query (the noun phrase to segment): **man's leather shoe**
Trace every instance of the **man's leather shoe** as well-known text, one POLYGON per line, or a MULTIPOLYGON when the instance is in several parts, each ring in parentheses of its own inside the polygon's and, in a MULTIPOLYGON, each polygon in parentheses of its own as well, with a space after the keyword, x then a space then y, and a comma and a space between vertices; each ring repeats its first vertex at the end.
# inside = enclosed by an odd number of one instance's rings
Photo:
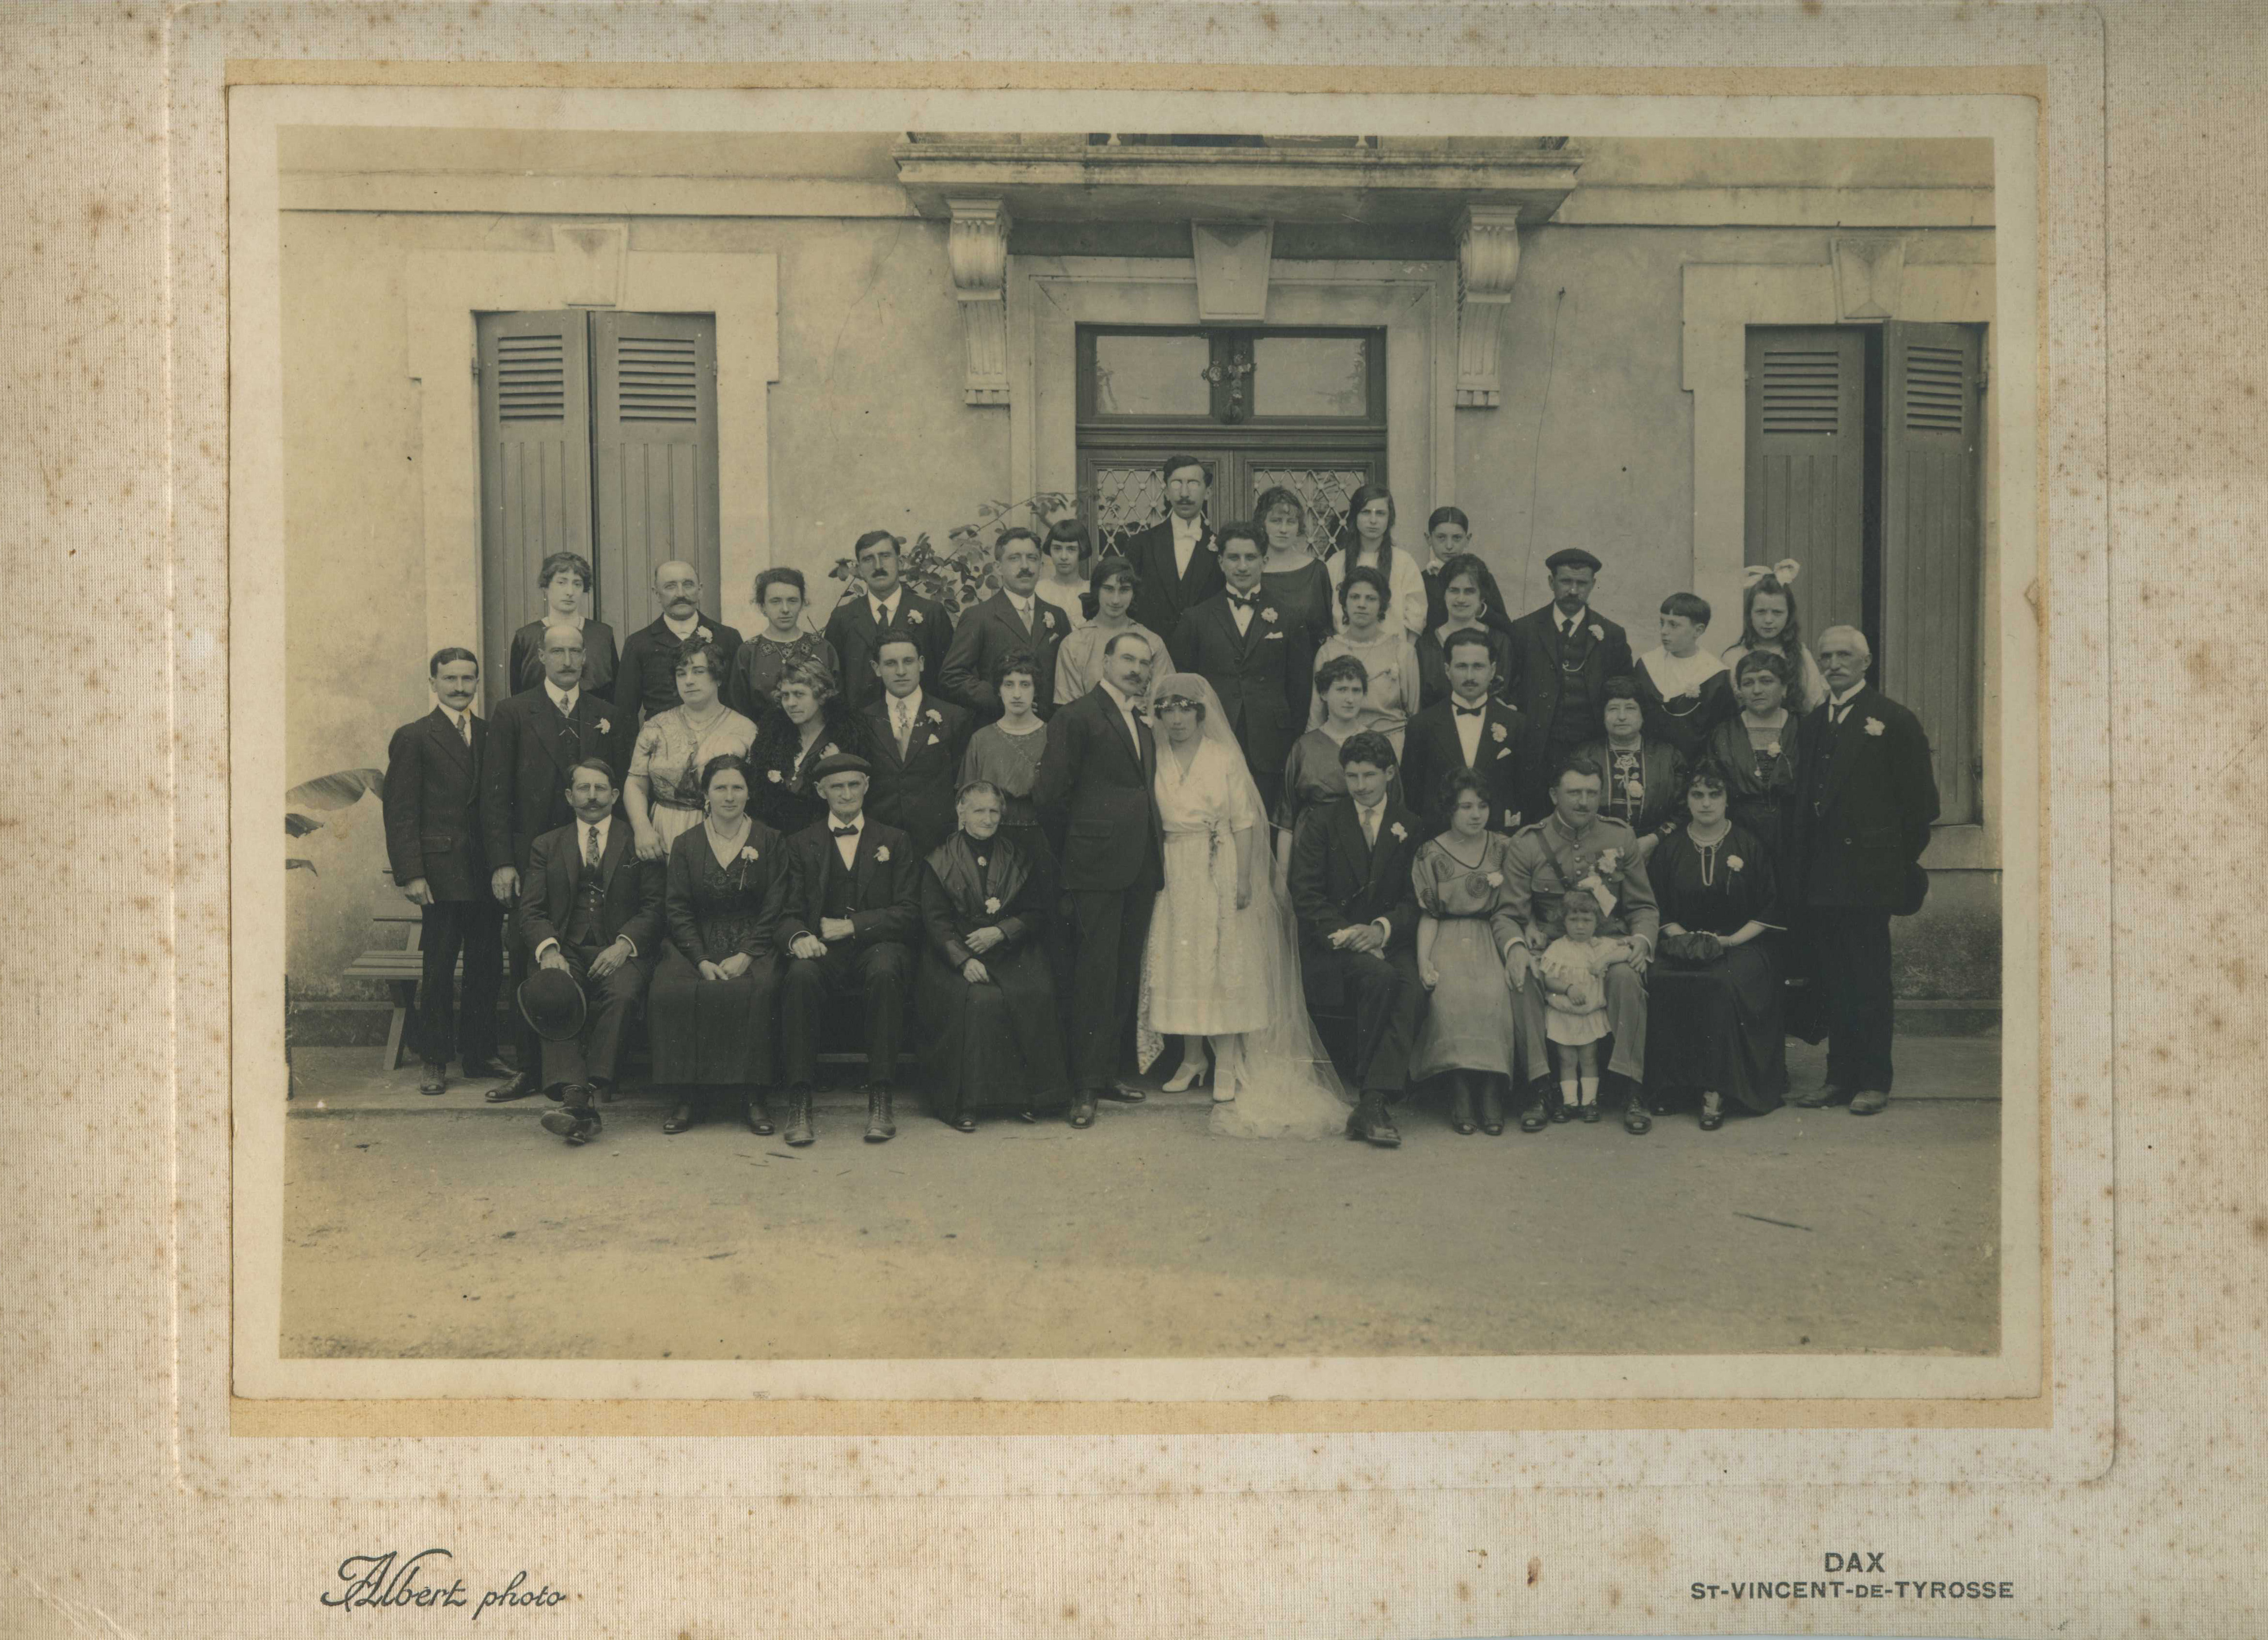
POLYGON ((1854 1115, 1868 1115, 1878 1113, 1886 1108, 1890 1097, 1884 1090, 1865 1090, 1853 1095, 1850 1103, 1850 1112, 1854 1115))
POLYGON ((1808 1109, 1823 1108, 1840 1097, 1843 1090, 1831 1085, 1823 1085, 1817 1089, 1793 1096, 1787 1103, 1798 1108, 1808 1109))
POLYGON ((868 1088, 868 1119, 864 1138, 867 1143, 883 1143, 895 1136, 895 1130, 892 1104, 892 1090, 887 1083, 868 1088))
POLYGON ((532 1096, 539 1091, 539 1078, 535 1072, 524 1070, 515 1074, 507 1081, 498 1086, 487 1090, 483 1096, 486 1102, 496 1103, 508 1102, 532 1096))
POLYGON ((807 1146, 814 1142, 815 1136, 813 1125, 812 1108, 813 1093, 809 1085, 799 1085, 790 1090, 790 1107, 784 1139, 792 1147, 807 1146))
MULTIPOLYGON (((951 1120, 950 1125, 957 1131, 963 1133, 975 1133, 977 1128, 977 1122, 973 1116, 965 1113, 951 1120)), ((1026 1119, 1030 1119, 1028 1112, 1026 1119)))
POLYGON ((1501 1135, 1506 1125, 1501 1097, 1497 1079, 1491 1076, 1484 1080, 1481 1093, 1479 1119, 1483 1132, 1491 1136, 1501 1135))
POLYGON ((696 1118, 693 1106, 688 1103, 679 1103, 661 1125, 661 1131, 666 1134, 679 1134, 696 1125, 696 1118))
POLYGON ((548 1131, 563 1137, 571 1145, 582 1145, 597 1135, 601 1127, 601 1119, 595 1110, 587 1105, 567 1104, 558 1109, 545 1112, 541 1118, 541 1125, 548 1131))
POLYGON ((1454 1089, 1448 1122, 1454 1132, 1462 1135, 1469 1135, 1476 1131, 1471 1093, 1469 1086, 1460 1075, 1454 1089))
POLYGON ((464 1061, 460 1066, 462 1076, 468 1080, 508 1080, 513 1073, 492 1057, 483 1059, 464 1061))
POLYGON ((446 1067, 441 1062, 428 1060, 423 1062, 419 1092, 423 1095, 435 1096, 442 1094, 446 1088, 446 1067))
POLYGON ((1109 1087, 1095 1090, 1097 1097, 1124 1104, 1138 1104, 1145 1102, 1147 1097, 1146 1091, 1138 1087, 1114 1082, 1109 1087))
POLYGON ((1634 1135, 1644 1134, 1651 1130, 1652 1120, 1638 1089, 1633 1085, 1630 1090, 1624 1112, 1624 1123, 1626 1132, 1634 1135))
POLYGON ((1523 1110, 1520 1118, 1520 1126, 1522 1133, 1532 1134, 1543 1132, 1549 1122, 1549 1093, 1540 1083, 1531 1090, 1531 1101, 1523 1110))
POLYGON ((744 1116, 751 1133, 760 1136, 771 1135, 776 1130, 770 1114, 765 1091, 760 1089, 750 1093, 744 1108, 744 1116))
POLYGON ((1095 1092, 1090 1090, 1082 1090, 1076 1094, 1072 1100, 1067 1119, 1070 1126, 1075 1128, 1090 1128, 1095 1119, 1097 1107, 1095 1092))
POLYGON ((1402 1138, 1388 1114, 1385 1098, 1381 1094, 1371 1093, 1363 1096, 1357 1113, 1362 1138, 1373 1145, 1383 1148, 1398 1148, 1402 1138))

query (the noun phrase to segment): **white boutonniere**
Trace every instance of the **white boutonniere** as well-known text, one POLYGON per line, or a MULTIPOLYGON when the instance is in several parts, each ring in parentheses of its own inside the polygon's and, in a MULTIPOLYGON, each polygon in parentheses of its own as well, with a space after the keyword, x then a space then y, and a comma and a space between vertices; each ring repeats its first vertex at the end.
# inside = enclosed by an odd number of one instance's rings
POLYGON ((738 858, 745 861, 755 862, 760 859, 759 851, 752 846, 744 846, 740 852, 738 858))
POLYGON ((1781 743, 1776 739, 1766 744, 1764 750, 1765 755, 1774 757, 1779 757, 1782 751, 1781 743))
POLYGON ((1595 624, 1588 625, 1587 631, 1594 641, 1603 642, 1604 634, 1602 627, 1595 624))
POLYGON ((1603 876, 1611 876, 1616 874, 1621 865, 1622 854, 1618 848, 1609 847, 1601 853, 1597 859, 1595 870, 1603 876))
POLYGON ((998 897, 988 897, 984 902, 984 909, 988 914, 996 914, 1001 910, 1001 903, 998 897))
POLYGON ((887 845, 877 847, 873 858, 879 863, 887 863, 890 859, 890 852, 887 845))
POLYGON ((833 742, 827 742, 821 748, 822 756, 828 757, 839 755, 839 748, 833 742))
POLYGON ((1742 869, 1744 862, 1740 856, 1734 855, 1727 857, 1726 863, 1727 870, 1731 872, 1737 872, 1742 869))
POLYGON ((611 734, 611 722, 608 718, 602 717, 598 720, 597 726, 597 731, 602 735, 611 734))
POLYGON ((1277 623, 1279 617, 1276 609, 1271 607, 1261 609, 1260 612, 1262 619, 1271 624, 1277 623))
POLYGON ((924 720, 932 724, 941 724, 943 720, 940 713, 936 708, 932 707, 926 710, 924 714, 924 720))
POLYGON ((1484 880, 1489 887, 1500 888, 1503 884, 1503 874, 1499 871, 1490 871, 1484 880))
POLYGON ((1396 822, 1392 824, 1389 829, 1391 835, 1398 841, 1407 840, 1408 834, 1405 827, 1402 823, 1396 822))
POLYGON ((695 632, 694 636, 696 640, 703 642, 710 641, 713 636, 711 631, 704 626, 697 626, 695 632))
POLYGON ((767 772, 769 780, 772 783, 777 784, 784 783, 784 778, 783 772, 777 768, 770 768, 767 772))
POLYGON ((922 612, 917 609, 909 609, 905 613, 905 618, 909 624, 918 625, 923 624, 924 618, 922 612))
POLYGON ((1052 632, 1057 624, 1057 616, 1051 609, 1043 609, 1041 612, 1041 621, 1043 627, 1052 632))
POLYGON ((1871 717, 1865 720, 1865 731, 1868 735, 1879 737, 1884 734, 1886 726, 1881 720, 1871 717))
POLYGON ((1501 723, 1497 723, 1491 726, 1492 737, 1498 743, 1502 744, 1508 739, 1508 730, 1506 726, 1501 723))

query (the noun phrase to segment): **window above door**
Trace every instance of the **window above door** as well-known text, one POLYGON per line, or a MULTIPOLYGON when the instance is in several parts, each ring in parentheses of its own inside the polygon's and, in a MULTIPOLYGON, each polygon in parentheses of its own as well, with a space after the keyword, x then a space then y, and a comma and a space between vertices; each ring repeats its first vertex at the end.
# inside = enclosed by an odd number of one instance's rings
POLYGON ((1082 425, 1102 427, 1207 431, 1226 427, 1375 429, 1387 418, 1384 331, 1227 328, 1146 329, 1080 327, 1078 356, 1079 417, 1082 425))

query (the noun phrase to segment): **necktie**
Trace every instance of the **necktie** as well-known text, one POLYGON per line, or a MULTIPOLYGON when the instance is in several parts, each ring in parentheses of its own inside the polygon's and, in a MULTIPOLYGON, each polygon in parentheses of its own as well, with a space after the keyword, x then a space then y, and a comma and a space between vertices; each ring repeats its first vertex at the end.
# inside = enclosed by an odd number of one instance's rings
POLYGON ((1361 810, 1362 825, 1366 845, 1374 848, 1377 837, 1377 811, 1373 809, 1361 810))
POLYGON ((1565 622, 1563 628, 1563 640, 1570 643, 1573 641, 1578 624, 1577 618, 1571 617, 1565 622))
POLYGON ((599 829, 596 824, 586 825, 586 840, 585 856, 585 865, 587 869, 596 872, 601 866, 601 858, 599 829))
POLYGON ((460 715, 458 720, 458 727, 464 743, 469 748, 472 742, 469 713, 460 715))
POLYGON ((887 605, 879 602, 873 604, 873 618, 877 627, 886 630, 890 626, 890 611, 887 605))
POLYGON ((902 759, 909 748, 911 726, 911 708, 905 700, 902 699, 893 705, 894 728, 896 746, 902 759))
POLYGON ((1012 600, 1012 606, 1015 610, 1021 624, 1027 633, 1031 631, 1033 624, 1034 603, 1018 603, 1012 600))

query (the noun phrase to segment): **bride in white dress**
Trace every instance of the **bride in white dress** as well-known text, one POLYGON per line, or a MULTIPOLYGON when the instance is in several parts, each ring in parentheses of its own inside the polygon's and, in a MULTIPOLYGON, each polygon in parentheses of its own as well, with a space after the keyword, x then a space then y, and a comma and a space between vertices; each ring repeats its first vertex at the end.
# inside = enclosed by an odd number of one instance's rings
POLYGON ((1157 899, 1145 953, 1138 1035, 1140 1063, 1145 1069, 1159 1057, 1169 1033, 1184 1038, 1182 1068, 1167 1088, 1176 1091, 1211 1076, 1214 1085, 1213 1132, 1238 1137, 1326 1137, 1343 1133, 1350 1101, 1307 1014, 1297 963, 1295 923, 1270 870, 1265 816, 1241 751, 1212 688, 1200 675, 1174 672, 1154 685, 1151 707, 1160 729, 1155 791, 1165 833, 1164 885, 1157 899))

